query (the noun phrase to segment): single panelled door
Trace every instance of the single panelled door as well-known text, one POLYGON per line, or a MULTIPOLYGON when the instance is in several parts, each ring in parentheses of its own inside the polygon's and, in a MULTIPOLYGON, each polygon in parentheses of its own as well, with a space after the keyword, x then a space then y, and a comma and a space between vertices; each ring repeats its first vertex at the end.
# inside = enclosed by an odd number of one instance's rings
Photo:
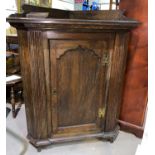
POLYGON ((106 108, 107 84, 108 80, 107 75, 109 69, 108 65, 111 51, 109 49, 108 40, 50 40, 50 56, 51 62, 50 66, 51 84, 51 101, 52 123, 52 137, 72 136, 85 134, 98 133, 104 130, 104 125, 106 108))

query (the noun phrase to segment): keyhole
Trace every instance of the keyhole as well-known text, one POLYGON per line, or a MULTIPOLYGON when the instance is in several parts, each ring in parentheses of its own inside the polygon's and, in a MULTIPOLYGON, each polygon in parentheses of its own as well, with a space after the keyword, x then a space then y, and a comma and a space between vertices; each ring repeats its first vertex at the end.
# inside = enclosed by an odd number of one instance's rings
POLYGON ((54 95, 58 94, 57 93, 56 89, 53 89, 52 94, 54 95))

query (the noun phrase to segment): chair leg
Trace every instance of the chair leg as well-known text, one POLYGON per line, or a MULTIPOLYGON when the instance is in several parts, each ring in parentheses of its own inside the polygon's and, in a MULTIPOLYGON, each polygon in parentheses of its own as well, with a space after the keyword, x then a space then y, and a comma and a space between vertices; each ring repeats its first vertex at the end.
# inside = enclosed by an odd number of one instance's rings
POLYGON ((17 117, 16 116, 15 105, 15 100, 14 87, 12 85, 11 90, 11 96, 10 94, 11 98, 12 112, 13 118, 17 117))

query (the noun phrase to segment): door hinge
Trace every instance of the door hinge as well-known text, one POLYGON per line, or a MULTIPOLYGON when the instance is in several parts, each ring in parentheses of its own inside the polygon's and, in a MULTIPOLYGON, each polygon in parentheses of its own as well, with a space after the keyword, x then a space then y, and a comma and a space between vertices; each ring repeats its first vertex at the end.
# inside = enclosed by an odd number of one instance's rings
POLYGON ((100 118, 104 118, 105 114, 105 108, 99 108, 98 113, 98 117, 100 118))
POLYGON ((101 62, 102 66, 105 66, 109 64, 109 54, 110 53, 106 52, 103 54, 102 61, 101 62))

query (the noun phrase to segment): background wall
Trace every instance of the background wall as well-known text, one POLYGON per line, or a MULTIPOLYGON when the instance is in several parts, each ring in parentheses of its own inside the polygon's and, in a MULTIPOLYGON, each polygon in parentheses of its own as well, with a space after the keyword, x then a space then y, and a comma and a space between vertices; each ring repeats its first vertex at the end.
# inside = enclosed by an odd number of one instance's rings
MULTIPOLYGON (((110 2, 111 4, 112 2, 113 1, 112 8, 112 9, 116 9, 116 5, 115 4, 116 0, 94 0, 89 0, 89 5, 91 6, 93 1, 96 1, 94 2, 98 3, 100 10, 109 10, 110 6, 110 2)), ((82 10, 82 5, 84 0, 74 0, 75 3, 74 8, 76 10, 82 10)))
POLYGON ((65 10, 74 10, 74 0, 52 0, 52 8, 55 8, 65 10))
POLYGON ((120 9, 125 9, 126 11, 126 16, 139 20, 142 24, 139 27, 132 31, 130 39, 129 48, 129 52, 128 57, 126 74, 124 92, 123 101, 120 118, 121 120, 122 129, 125 130, 135 133, 137 136, 141 137, 143 132, 145 118, 145 114, 147 105, 148 81, 148 1, 146 0, 133 0, 135 1, 127 0, 121 0, 120 5, 120 9))
MULTIPOLYGON (((82 5, 84 0, 74 0, 74 9, 77 10, 82 10, 82 5)), ((99 0, 89 0, 89 5, 91 6, 93 1, 96 1, 94 2, 99 3, 99 0)))

